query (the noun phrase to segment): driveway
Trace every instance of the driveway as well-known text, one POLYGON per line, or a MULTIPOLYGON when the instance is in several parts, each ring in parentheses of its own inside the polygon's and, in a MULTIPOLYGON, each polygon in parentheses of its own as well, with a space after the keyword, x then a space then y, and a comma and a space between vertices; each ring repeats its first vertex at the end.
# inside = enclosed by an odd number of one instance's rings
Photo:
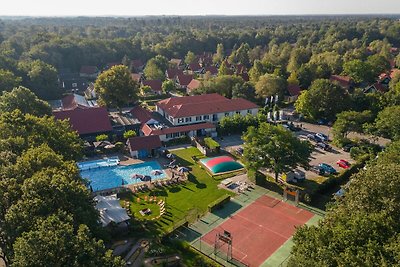
POLYGON ((220 144, 221 145, 221 149, 231 153, 241 146, 243 145, 243 140, 241 139, 241 135, 232 135, 228 136, 225 136, 221 138, 218 138, 217 140, 220 144))

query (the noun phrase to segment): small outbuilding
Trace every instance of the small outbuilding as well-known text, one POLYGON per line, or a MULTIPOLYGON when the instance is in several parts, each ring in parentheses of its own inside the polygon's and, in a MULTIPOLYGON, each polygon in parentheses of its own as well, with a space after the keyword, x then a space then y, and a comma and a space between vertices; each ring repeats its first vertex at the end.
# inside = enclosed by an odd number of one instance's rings
POLYGON ((130 218, 125 209, 120 206, 119 200, 116 195, 113 195, 109 196, 96 196, 94 199, 97 204, 96 204, 95 208, 99 211, 100 215, 100 219, 103 227, 107 226, 112 222, 118 225, 124 222, 127 222, 130 218))
POLYGON ((130 155, 134 158, 145 158, 151 156, 155 156, 158 149, 162 148, 162 144, 158 135, 152 135, 148 136, 144 136, 134 137, 128 139, 127 143, 128 149, 129 147, 130 155))

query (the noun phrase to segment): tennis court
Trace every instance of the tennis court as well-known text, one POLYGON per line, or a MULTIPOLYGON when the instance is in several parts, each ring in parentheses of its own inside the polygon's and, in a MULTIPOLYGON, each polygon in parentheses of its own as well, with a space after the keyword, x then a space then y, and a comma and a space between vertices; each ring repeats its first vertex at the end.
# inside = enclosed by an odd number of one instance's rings
MULTIPOLYGON (((213 247, 215 243, 217 233, 221 234, 225 231, 230 232, 232 239, 232 252, 233 258, 249 266, 260 266, 265 261, 293 235, 295 231, 295 227, 303 225, 315 215, 310 212, 296 207, 277 199, 265 195, 260 197, 254 202, 237 213, 220 225, 202 237, 202 241, 213 247)), ((219 248, 226 253, 228 249, 228 245, 224 245, 219 248)))

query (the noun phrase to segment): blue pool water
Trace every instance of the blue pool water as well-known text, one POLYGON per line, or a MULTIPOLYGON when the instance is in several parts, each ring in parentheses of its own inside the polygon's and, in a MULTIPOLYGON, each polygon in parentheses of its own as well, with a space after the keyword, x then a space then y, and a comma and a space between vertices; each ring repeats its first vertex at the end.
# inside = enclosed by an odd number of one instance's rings
MULTIPOLYGON (((151 162, 147 162, 125 166, 111 166, 103 165, 104 167, 100 167, 88 169, 84 168, 80 170, 82 178, 88 179, 93 190, 96 191, 114 188, 122 185, 133 184, 142 182, 141 180, 135 178, 131 176, 137 174, 145 176, 150 176, 154 180, 163 179, 167 177, 165 172, 162 169, 158 162, 154 161, 149 161, 151 162), (161 170, 162 174, 156 175, 151 172, 155 170, 161 170)), ((98 163, 100 161, 95 161, 98 163)))
POLYGON ((81 170, 85 170, 97 168, 101 167, 114 166, 118 165, 119 163, 120 162, 118 157, 111 157, 109 158, 91 161, 88 161, 80 162, 77 164, 79 169, 81 170))

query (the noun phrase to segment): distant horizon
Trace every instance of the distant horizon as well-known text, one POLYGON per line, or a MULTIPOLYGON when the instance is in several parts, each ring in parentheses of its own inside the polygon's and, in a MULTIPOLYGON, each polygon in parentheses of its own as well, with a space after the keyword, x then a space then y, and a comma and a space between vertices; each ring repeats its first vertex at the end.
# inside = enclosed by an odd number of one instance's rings
POLYGON ((400 0, 281 0, 277 1, 267 0, 253 0, 241 1, 219 0, 203 0, 199 3, 183 0, 168 0, 170 1, 158 0, 135 1, 129 0, 115 0, 111 2, 105 3, 100 0, 71 0, 67 1, 41 0, 32 1, 30 0, 5 0, 0 11, 0 16, 19 17, 131 17, 156 16, 281 16, 344 15, 396 15, 400 14, 400 0))

